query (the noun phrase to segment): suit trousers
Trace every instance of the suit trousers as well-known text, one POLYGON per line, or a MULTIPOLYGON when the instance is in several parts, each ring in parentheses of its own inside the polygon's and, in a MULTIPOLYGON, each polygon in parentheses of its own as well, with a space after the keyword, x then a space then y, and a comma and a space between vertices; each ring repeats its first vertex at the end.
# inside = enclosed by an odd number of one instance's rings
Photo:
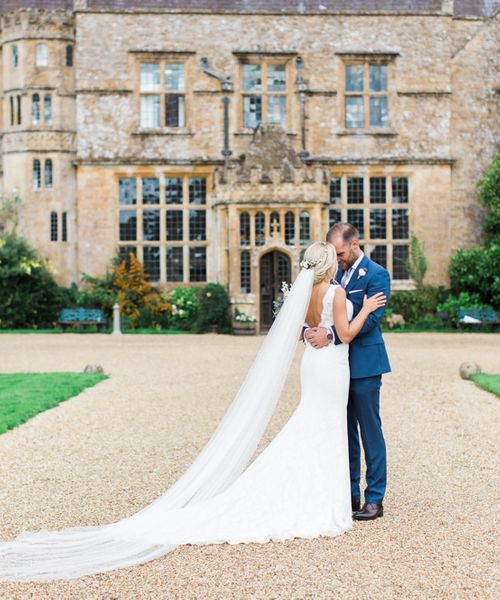
POLYGON ((382 375, 370 377, 351 379, 347 411, 350 471, 351 483, 351 494, 353 498, 360 499, 360 482, 361 460, 360 435, 362 441, 367 470, 366 475, 367 486, 364 495, 365 503, 381 503, 385 495, 387 475, 386 447, 382 429, 380 414, 380 390, 382 382, 382 375))

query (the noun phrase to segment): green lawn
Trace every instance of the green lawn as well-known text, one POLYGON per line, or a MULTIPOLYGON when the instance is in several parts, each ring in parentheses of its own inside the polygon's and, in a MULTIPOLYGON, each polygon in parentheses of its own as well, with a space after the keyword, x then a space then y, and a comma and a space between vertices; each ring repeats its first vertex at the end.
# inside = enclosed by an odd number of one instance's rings
POLYGON ((471 376, 471 380, 479 386, 484 389, 500 397, 500 375, 496 375, 483 373, 479 373, 471 376))
POLYGON ((39 413, 51 408, 68 399, 81 393, 85 388, 90 387, 107 378, 105 374, 89 374, 74 372, 55 372, 53 373, 34 373, 0 374, 0 434, 25 422, 39 413))

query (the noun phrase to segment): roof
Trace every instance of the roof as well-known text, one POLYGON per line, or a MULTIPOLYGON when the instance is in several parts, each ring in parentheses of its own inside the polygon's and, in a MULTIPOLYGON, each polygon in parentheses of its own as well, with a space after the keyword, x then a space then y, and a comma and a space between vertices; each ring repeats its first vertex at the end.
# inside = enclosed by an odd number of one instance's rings
MULTIPOLYGON (((357 13, 374 14, 380 13, 389 14, 443 14, 443 5, 449 4, 441 0, 86 0, 87 9, 109 11, 161 11, 247 14, 251 13, 272 14, 347 14, 357 13)), ((454 17, 483 17, 492 16, 500 10, 500 0, 454 0, 454 17)), ((0 13, 25 8, 74 10, 74 0, 0 0, 0 13)))

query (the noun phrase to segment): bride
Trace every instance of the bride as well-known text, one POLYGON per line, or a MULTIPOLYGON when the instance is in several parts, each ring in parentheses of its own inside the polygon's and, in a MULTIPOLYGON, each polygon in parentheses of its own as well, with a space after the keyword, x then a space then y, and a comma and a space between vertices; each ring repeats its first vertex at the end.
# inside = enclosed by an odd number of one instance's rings
POLYGON ((365 300, 362 310, 352 321, 352 306, 341 286, 330 284, 336 273, 337 261, 334 246, 324 242, 313 244, 306 250, 301 270, 243 384, 213 436, 186 473, 158 499, 140 512, 112 524, 33 533, 23 532, 15 540, 0 542, 0 580, 47 580, 73 578, 143 563, 167 553, 182 544, 243 543, 337 535, 352 526, 346 414, 349 383, 348 343, 356 336, 369 314, 386 303, 382 293, 365 300), (247 467, 271 416, 281 391, 304 323, 309 326, 334 326, 343 343, 316 350, 307 343, 301 363, 301 401, 289 421, 263 452, 247 467))

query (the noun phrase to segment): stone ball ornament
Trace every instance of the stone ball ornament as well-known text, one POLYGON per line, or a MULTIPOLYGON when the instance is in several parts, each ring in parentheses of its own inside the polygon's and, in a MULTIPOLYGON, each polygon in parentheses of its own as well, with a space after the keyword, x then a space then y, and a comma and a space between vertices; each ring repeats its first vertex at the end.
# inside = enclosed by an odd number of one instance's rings
POLYGON ((462 379, 469 379, 473 374, 481 373, 481 369, 479 365, 472 361, 466 361, 461 364, 459 370, 460 375, 462 379))
POLYGON ((87 364, 84 369, 84 373, 92 374, 95 373, 104 373, 104 370, 102 366, 98 364, 87 364))

